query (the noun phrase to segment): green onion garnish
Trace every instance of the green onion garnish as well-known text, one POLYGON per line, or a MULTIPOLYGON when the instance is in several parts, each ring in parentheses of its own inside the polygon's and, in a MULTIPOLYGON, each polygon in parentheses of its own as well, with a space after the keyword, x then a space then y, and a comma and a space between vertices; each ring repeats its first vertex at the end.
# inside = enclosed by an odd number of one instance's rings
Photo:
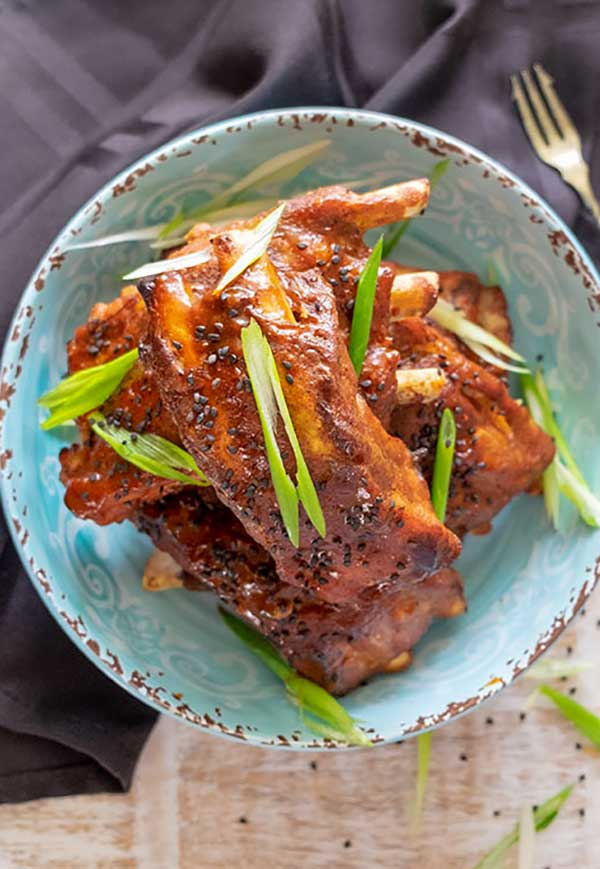
POLYGON ((326 534, 325 521, 316 490, 302 452, 282 389, 279 375, 271 348, 258 323, 253 319, 249 325, 241 330, 243 354, 261 424, 267 457, 275 491, 281 514, 288 536, 294 546, 299 546, 299 530, 298 503, 302 503, 311 522, 322 537, 326 534), (286 472, 276 439, 277 409, 280 413, 296 462, 296 486, 286 472))
POLYGON ((148 263, 123 276, 123 280, 139 280, 143 278, 150 277, 167 272, 180 270, 197 266, 207 262, 211 256, 211 249, 208 247, 195 252, 170 259, 163 259, 148 263))
MULTIPOLYGON (((573 791, 574 785, 570 785, 562 790, 556 795, 532 810, 534 827, 536 832, 542 831, 554 821, 563 805, 573 791)), ((510 833, 501 839, 498 843, 477 865, 474 869, 497 869, 502 863, 506 854, 520 839, 520 824, 517 824, 510 833)))
POLYGON ((65 378, 54 388, 38 399, 38 404, 50 410, 50 416, 39 425, 44 431, 71 420, 100 406, 112 395, 138 358, 138 349, 136 348, 106 363, 83 369, 65 378))
POLYGON ((162 230, 159 237, 166 238, 176 230, 180 233, 201 219, 205 219, 214 212, 237 204, 241 196, 251 188, 256 189, 267 184, 281 183, 295 177, 332 144, 330 139, 319 141, 278 154, 264 162, 237 181, 208 203, 190 212, 187 216, 180 210, 162 230))
POLYGON ((538 689, 541 694, 547 697, 555 704, 562 714, 567 719, 583 734, 593 743, 596 748, 600 749, 600 718, 570 697, 561 693, 548 685, 543 685, 538 689))
POLYGON ((349 342, 349 355, 358 377, 362 368, 368 345, 372 319, 377 283, 378 271, 382 256, 383 236, 380 237, 371 252, 359 278, 355 300, 349 342))
POLYGON ((456 434, 456 425, 452 410, 446 406, 443 412, 438 431, 435 460, 431 488, 431 498, 434 511, 441 522, 445 521, 446 510, 455 448, 456 434))
POLYGON ((571 658, 565 659, 548 658, 544 657, 536 662, 523 673, 523 678, 528 679, 542 681, 549 679, 554 679, 570 677, 593 668, 594 664, 587 661, 578 661, 571 658))
MULTIPOLYGON (((405 219, 392 226, 385 234, 383 244, 382 256, 385 260, 392 254, 396 246, 401 238, 407 230, 411 222, 411 219, 405 219)), ((450 164, 450 159, 448 158, 436 163, 429 175, 430 185, 431 192, 439 182, 450 164)))
POLYGON ((266 639, 246 623, 222 608, 218 609, 225 623, 252 652, 283 681, 287 689, 289 699, 299 707, 304 722, 308 728, 321 735, 343 741, 350 745, 370 746, 372 743, 342 705, 322 687, 298 674, 285 660, 266 639))
POLYGON ((418 761, 417 762, 417 779, 415 797, 410 813, 410 829, 413 834, 419 831, 420 824, 424 803, 429 769, 432 735, 432 731, 418 735, 417 740, 418 761))
POLYGON ((463 312, 452 305, 442 298, 438 298, 437 302, 427 315, 445 329, 454 333, 476 353, 495 366, 520 373, 527 373, 528 369, 522 366, 513 366, 488 351, 492 350, 520 363, 524 363, 525 359, 510 346, 489 332, 467 318, 463 312))
POLYGON ((211 484, 199 468, 191 455, 175 444, 156 434, 139 434, 108 424, 102 415, 96 414, 88 419, 95 433, 110 445, 119 456, 131 464, 156 476, 192 485, 207 486, 211 484))
POLYGON ((116 244, 141 241, 150 241, 156 238, 158 234, 162 229, 164 224, 124 231, 88 241, 74 242, 67 245, 63 250, 65 252, 76 250, 97 248, 116 244))
POLYGON ((282 203, 259 222, 253 230, 250 238, 239 257, 221 278, 214 292, 220 292, 240 275, 266 252, 280 219, 286 204, 282 203))
POLYGON ((549 393, 541 371, 537 371, 535 375, 521 374, 521 385, 525 401, 535 422, 554 440, 557 452, 551 464, 544 473, 543 478, 544 494, 547 512, 554 526, 558 530, 560 492, 574 504, 584 522, 592 527, 600 527, 600 501, 589 488, 578 465, 556 420, 549 393))

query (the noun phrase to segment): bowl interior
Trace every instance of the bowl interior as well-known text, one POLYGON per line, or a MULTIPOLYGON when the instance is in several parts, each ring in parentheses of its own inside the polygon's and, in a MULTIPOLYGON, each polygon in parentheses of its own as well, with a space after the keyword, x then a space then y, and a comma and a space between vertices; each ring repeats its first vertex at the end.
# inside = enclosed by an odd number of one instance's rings
MULTIPOLYGON (((597 408, 597 383, 600 378, 597 317, 594 312, 595 273, 556 216, 510 174, 468 147, 427 128, 375 114, 320 109, 274 112, 233 121, 185 136, 144 159, 113 181, 77 214, 49 250, 20 302, 5 350, 0 397, 5 412, 1 440, 4 503, 13 534, 34 583, 59 621, 89 656, 112 677, 151 703, 192 723, 253 742, 292 747, 318 747, 323 743, 302 727, 279 682, 220 624, 212 595, 176 590, 152 595, 141 589, 140 579, 151 545, 128 524, 103 528, 76 519, 63 505, 57 453, 72 437, 72 428, 42 433, 36 400, 65 370, 65 342, 95 301, 113 298, 121 285, 120 276, 150 258, 148 248, 139 242, 60 255, 69 238, 91 238, 170 219, 178 206, 193 207, 214 195, 271 155, 328 137, 333 143, 326 153, 295 180, 265 191, 282 196, 323 184, 352 181, 362 190, 425 174, 444 156, 452 162, 433 196, 425 217, 415 220, 399 246, 397 257, 409 265, 473 270, 485 278, 491 271, 508 294, 518 347, 533 363, 540 354, 567 435, 591 485, 600 486, 600 420, 597 408)), ((553 533, 545 519, 542 499, 522 495, 499 516, 489 536, 467 538, 458 566, 465 578, 469 612, 461 618, 437 623, 417 646, 414 666, 406 673, 375 678, 345 699, 347 708, 386 742, 440 723, 468 709, 512 679, 564 626, 596 581, 599 537, 563 509, 564 534, 553 533)))

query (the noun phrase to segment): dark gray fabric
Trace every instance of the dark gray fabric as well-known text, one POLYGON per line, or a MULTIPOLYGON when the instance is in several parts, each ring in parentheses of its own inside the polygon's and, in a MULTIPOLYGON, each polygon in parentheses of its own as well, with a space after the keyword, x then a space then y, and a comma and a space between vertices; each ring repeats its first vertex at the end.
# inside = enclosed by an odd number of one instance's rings
MULTIPOLYGON (((103 183, 137 157, 180 132, 212 120, 263 108, 310 104, 364 106, 420 120, 457 135, 503 161, 543 195, 576 230, 596 258, 600 258, 599 230, 556 174, 538 161, 526 140, 510 101, 508 74, 538 60, 550 70, 581 134, 596 190, 600 190, 600 159, 597 133, 600 114, 600 6, 597 0, 267 0, 51 0, 0 1, 0 326, 3 335, 18 298, 41 253, 69 216, 103 183)), ((112 790, 128 787, 135 762, 155 715, 114 686, 75 649, 48 615, 27 580, 2 525, 0 573, 0 802, 82 791, 112 790)))

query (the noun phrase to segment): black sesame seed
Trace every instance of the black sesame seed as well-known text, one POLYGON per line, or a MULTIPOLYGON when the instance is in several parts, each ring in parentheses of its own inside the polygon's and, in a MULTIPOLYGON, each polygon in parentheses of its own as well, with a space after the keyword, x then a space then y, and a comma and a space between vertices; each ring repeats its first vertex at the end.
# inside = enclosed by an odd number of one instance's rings
POLYGON ((526 713, 524 712, 520 712, 520 716, 519 716, 521 721, 524 721, 526 718, 526 713))
POLYGON ((217 351, 219 358, 223 359, 228 354, 229 350, 230 349, 228 345, 225 345, 221 347, 217 351))
POLYGON ((332 245, 332 249, 334 253, 339 253, 341 249, 339 244, 335 243, 332 245))
POLYGON ((501 811, 496 809, 493 812, 494 817, 498 817, 501 815, 501 811))
POLYGON ((372 386, 372 382, 369 378, 364 380, 360 381, 359 385, 364 389, 368 389, 372 386))
POLYGON ((311 769, 316 770, 317 770, 318 766, 316 760, 315 762, 314 760, 310 762, 310 765, 311 769))
POLYGON ((223 323, 219 322, 215 322, 214 324, 214 328, 220 331, 223 329, 223 323))
POLYGON ((238 449, 237 447, 233 445, 229 445, 227 448, 229 453, 233 455, 234 455, 237 453, 238 449))
POLYGON ((232 309, 229 309, 228 314, 230 318, 234 318, 238 316, 238 310, 234 308, 230 308, 232 309))
POLYGON ((307 248, 307 243, 302 241, 297 243, 297 247, 299 250, 303 250, 307 248))
POLYGON ((210 429, 211 429, 214 427, 214 423, 212 419, 208 419, 204 424, 204 427, 210 429))
POLYGON ((351 839, 350 841, 349 839, 344 841, 344 848, 350 848, 352 844, 351 839))
POLYGON ((326 265, 326 260, 322 259, 320 259, 316 261, 317 266, 322 267, 326 265))
POLYGON ((494 721, 492 717, 488 716, 486 719, 486 724, 489 725, 493 725, 494 721))
POLYGON ((220 340, 220 334, 217 332, 212 332, 207 334, 207 336, 210 341, 215 342, 219 340, 220 340))
POLYGON ((282 362, 283 367, 287 370, 290 370, 292 367, 292 363, 286 360, 282 362))
POLYGON ((207 364, 211 365, 217 362, 217 355, 215 354, 210 354, 207 359, 207 364))
POLYGON ((248 822, 247 818, 244 816, 240 816, 238 820, 240 824, 247 824, 248 822))
POLYGON ((182 349, 182 345, 179 341, 175 340, 172 340, 172 343, 175 348, 175 349, 180 350, 182 349))
POLYGON ((238 434, 239 430, 237 427, 232 427, 227 430, 227 431, 229 435, 234 436, 238 434))
POLYGON ((585 808, 580 808, 579 811, 579 815, 582 817, 586 816, 585 815, 585 808))
POLYGON ((330 278, 330 282, 331 286, 335 287, 338 285, 338 281, 334 278, 330 278))
POLYGON ((291 385, 294 383, 294 379, 292 375, 288 373, 285 376, 286 382, 291 385))
POLYGON ((211 434, 207 434, 206 437, 207 442, 212 443, 214 443, 215 439, 215 436, 211 434))
POLYGON ((335 255, 331 257, 331 262, 334 266, 335 265, 339 264, 340 260, 340 258, 338 254, 335 254, 335 255))
POLYGON ((213 389, 217 389, 219 386, 221 382, 221 378, 214 378, 211 383, 211 385, 213 389))
POLYGON ((213 406, 213 407, 210 408, 210 415, 213 419, 217 417, 218 413, 218 412, 217 408, 213 406))
POLYGON ((576 750, 582 750, 582 744, 578 742, 576 742, 575 745, 576 750))
POLYGON ((385 383, 383 382, 379 382, 376 387, 378 391, 383 392, 385 389, 385 383))
POLYGON ((355 299, 351 299, 346 302, 345 307, 348 312, 352 311, 354 307, 355 303, 355 299))
POLYGON ((468 758, 467 754, 463 753, 461 753, 459 757, 460 760, 464 762, 465 762, 469 759, 468 758))

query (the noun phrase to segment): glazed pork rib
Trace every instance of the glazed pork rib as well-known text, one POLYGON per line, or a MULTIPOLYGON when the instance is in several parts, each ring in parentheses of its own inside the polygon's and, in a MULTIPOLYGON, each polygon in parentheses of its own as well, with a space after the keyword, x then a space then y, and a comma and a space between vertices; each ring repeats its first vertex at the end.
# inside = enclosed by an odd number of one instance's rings
MULTIPOLYGON (((101 525, 128 519, 140 502, 150 502, 182 487, 180 483, 162 479, 138 469, 121 459, 108 444, 92 431, 85 417, 80 417, 78 423, 82 441, 60 451, 61 480, 65 486, 65 503, 70 510, 80 517, 90 519, 101 525)), ((147 326, 146 308, 136 288, 129 286, 108 304, 100 303, 93 307, 86 323, 77 328, 67 347, 68 369, 70 374, 88 367, 109 361, 138 346, 147 326)), ((159 391, 153 378, 138 360, 119 388, 100 409, 107 419, 139 433, 153 432, 179 444, 179 434, 173 419, 163 412, 159 391)))
MULTIPOLYGON (((554 443, 533 421, 527 409, 511 398, 495 367, 483 362, 453 335, 425 318, 410 316, 390 323, 395 346, 400 355, 400 370, 405 371, 432 367, 444 373, 443 385, 435 399, 429 402, 403 403, 393 414, 391 428, 411 449, 427 480, 431 480, 439 419, 445 407, 453 409, 457 427, 456 454, 450 489, 446 523, 459 536, 474 530, 489 530, 489 522, 512 498, 534 486, 554 456, 554 443)), ((499 287, 484 287, 476 276, 470 273, 440 272, 440 295, 465 313, 467 317, 508 343, 512 341, 512 329, 504 295, 499 287)))
POLYGON ((298 672, 316 681, 334 694, 344 694, 375 673, 403 669, 410 665, 412 648, 436 617, 451 617, 462 613, 465 607, 460 576, 451 569, 445 569, 416 586, 402 589, 368 588, 356 599, 340 604, 324 603, 313 592, 282 583, 277 575, 273 560, 245 531, 243 527, 209 490, 187 490, 141 508, 135 519, 137 526, 149 535, 157 547, 171 555, 184 570, 184 583, 189 590, 213 590, 224 604, 270 639, 298 672))
POLYGON ((350 600, 367 587, 387 582, 418 582, 452 562, 459 553, 459 540, 435 518, 427 488, 403 442, 388 435, 361 394, 347 351, 347 333, 334 289, 358 276, 369 254, 360 237, 369 226, 400 219, 420 211, 427 199, 428 182, 411 182, 360 196, 336 187, 318 190, 288 202, 267 253, 221 293, 215 290, 218 280, 237 259, 257 221, 241 221, 212 235, 210 261, 190 270, 167 272, 139 284, 149 312, 149 331, 141 346, 142 361, 158 383, 164 405, 177 424, 182 442, 211 481, 219 498, 240 520, 249 534, 272 555, 283 583, 313 590, 326 602, 350 600), (293 548, 282 524, 269 473, 258 416, 242 357, 240 332, 253 318, 259 323, 275 354, 286 399, 327 520, 327 537, 322 540, 306 519, 302 522, 300 547, 293 548), (345 246, 354 265, 342 266, 338 255, 345 246))

